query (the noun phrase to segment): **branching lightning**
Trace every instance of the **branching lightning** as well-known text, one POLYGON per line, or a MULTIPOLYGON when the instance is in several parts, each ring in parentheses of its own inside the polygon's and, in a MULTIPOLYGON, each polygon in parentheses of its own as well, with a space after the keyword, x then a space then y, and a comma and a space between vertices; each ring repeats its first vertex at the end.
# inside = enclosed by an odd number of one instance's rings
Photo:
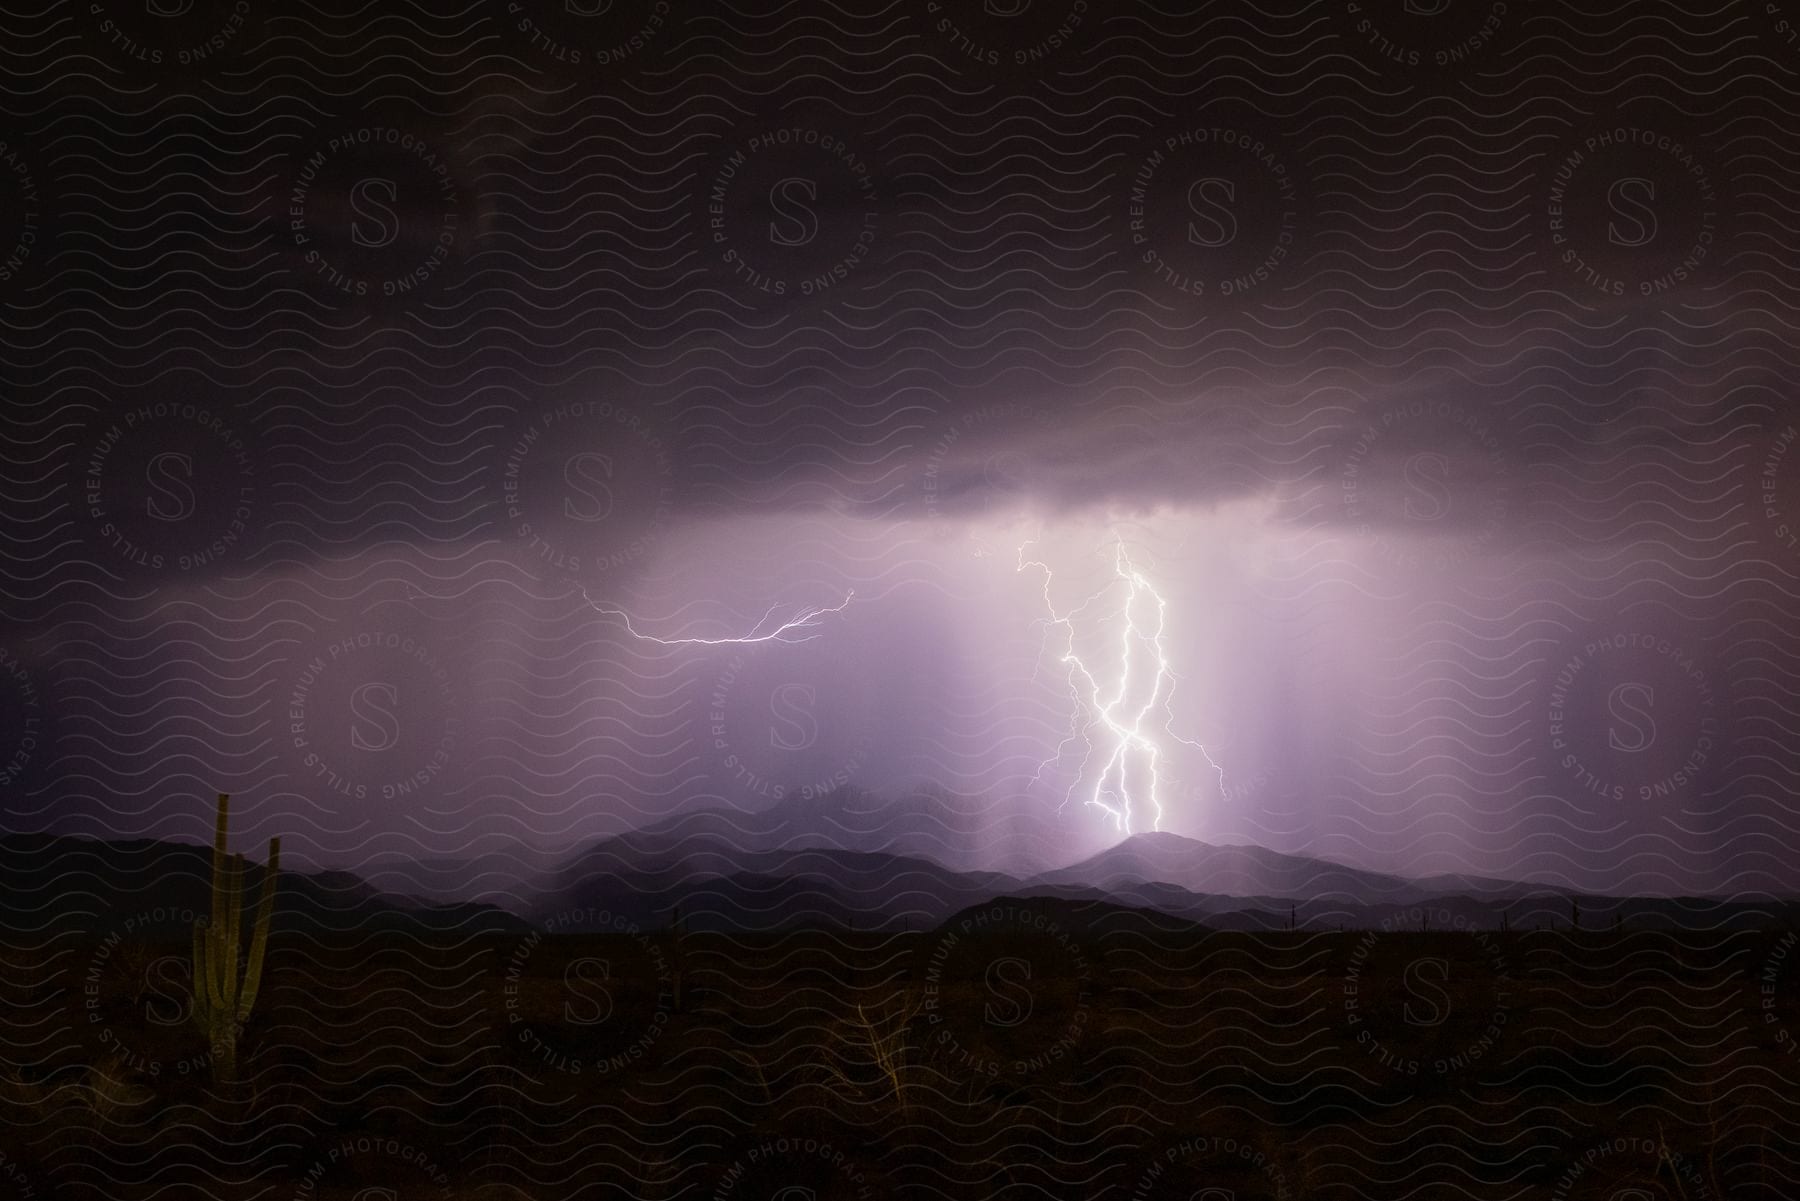
POLYGON ((620 618, 627 632, 637 638, 667 646, 688 645, 726 645, 774 642, 793 644, 808 641, 817 636, 816 628, 820 618, 844 611, 854 598, 854 590, 847 591, 844 601, 836 606, 805 610, 771 631, 759 633, 774 616, 779 605, 772 606, 747 635, 721 638, 662 638, 640 632, 633 625, 630 615, 624 611, 599 605, 578 585, 584 601, 598 612, 620 618), (799 631, 806 632, 800 637, 786 636, 799 631))
POLYGON ((1065 798, 1065 804, 1086 777, 1096 752, 1094 730, 1102 726, 1111 750, 1095 775, 1085 803, 1105 811, 1124 834, 1132 833, 1140 799, 1150 815, 1150 829, 1159 829, 1163 814, 1161 797, 1163 749, 1157 738, 1162 735, 1198 750, 1224 781, 1223 771, 1200 744, 1173 734, 1170 702, 1176 678, 1170 667, 1163 639, 1168 605, 1146 576, 1129 561, 1122 539, 1115 539, 1114 578, 1073 609, 1058 616, 1050 594, 1052 571, 1044 561, 1023 558, 1030 541, 1019 547, 1017 571, 1033 566, 1043 569, 1046 628, 1060 627, 1067 633, 1067 645, 1060 661, 1068 667, 1069 686, 1077 707, 1072 717, 1070 734, 1059 743, 1054 755, 1040 764, 1034 781, 1047 765, 1058 760, 1069 743, 1085 739, 1087 753, 1065 798), (1076 620, 1122 582, 1127 587, 1123 606, 1107 616, 1120 618, 1118 678, 1110 697, 1104 697, 1095 669, 1075 651, 1076 620), (1149 694, 1135 709, 1128 699, 1135 678, 1148 674, 1149 694), (1154 606, 1150 615, 1139 612, 1146 603, 1154 606), (1135 665, 1142 656, 1150 660, 1143 668, 1135 665), (1152 717, 1160 711, 1160 724, 1152 717), (1134 785, 1134 774, 1143 779, 1134 785))

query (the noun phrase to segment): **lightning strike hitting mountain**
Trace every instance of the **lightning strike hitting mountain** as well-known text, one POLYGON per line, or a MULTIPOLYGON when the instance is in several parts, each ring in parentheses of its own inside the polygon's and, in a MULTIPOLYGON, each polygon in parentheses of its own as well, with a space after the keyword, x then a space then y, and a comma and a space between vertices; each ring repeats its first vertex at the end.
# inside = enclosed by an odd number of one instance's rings
POLYGON ((1110 750, 1094 778, 1086 803, 1105 811, 1122 833, 1133 834, 1140 808, 1148 812, 1150 829, 1160 829, 1164 813, 1161 796, 1163 748, 1157 739, 1163 736, 1200 751, 1224 782, 1223 771, 1199 743, 1175 735, 1169 727, 1173 719, 1169 706, 1176 678, 1170 668, 1163 639, 1168 606, 1148 578, 1129 561, 1122 539, 1115 539, 1114 578, 1076 607, 1058 616, 1050 594, 1053 572, 1044 561, 1023 559, 1028 542, 1019 547, 1018 571, 1034 565, 1044 571, 1044 604, 1050 615, 1045 626, 1061 626, 1069 636, 1061 662, 1068 666, 1070 690, 1078 708, 1072 716, 1070 734, 1059 743, 1055 754, 1039 765, 1038 774, 1074 740, 1085 740, 1087 752, 1065 798, 1065 803, 1085 778, 1096 751, 1095 726, 1103 727, 1110 750), (1122 607, 1100 619, 1121 618, 1117 684, 1109 698, 1103 697, 1097 668, 1076 652, 1076 620, 1122 582, 1127 593, 1122 607), (1134 710, 1128 698, 1135 678, 1148 678, 1149 692, 1134 710), (1154 607, 1149 615, 1138 612, 1146 602, 1154 607), (1137 668, 1140 657, 1150 661, 1137 668), (1081 724, 1083 710, 1090 720, 1081 724), (1152 718, 1160 711, 1160 724, 1152 718))

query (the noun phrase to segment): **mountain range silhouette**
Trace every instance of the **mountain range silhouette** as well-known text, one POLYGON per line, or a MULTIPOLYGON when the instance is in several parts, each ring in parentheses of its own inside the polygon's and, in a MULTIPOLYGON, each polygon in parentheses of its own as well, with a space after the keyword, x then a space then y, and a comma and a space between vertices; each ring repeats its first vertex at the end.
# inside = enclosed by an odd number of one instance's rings
MULTIPOLYGON (((530 923, 575 932, 628 922, 645 929, 666 927, 679 911, 688 928, 730 931, 776 930, 811 925, 890 930, 934 928, 963 910, 1002 898, 1036 898, 1072 915, 1132 910, 1224 929, 1477 929, 1587 923, 1703 928, 1781 925, 1800 919, 1800 902, 1783 898, 1603 897, 1545 885, 1467 875, 1412 879, 1250 845, 1213 844, 1166 832, 1139 833, 1075 863, 1014 872, 957 866, 980 857, 967 841, 997 832, 972 809, 956 809, 940 795, 883 811, 855 795, 780 804, 759 812, 699 808, 558 856, 504 850, 467 858, 385 859, 358 871, 283 869, 275 930, 445 929, 515 931, 530 923)), ((210 851, 199 844, 157 840, 112 841, 43 835, 0 837, 0 921, 12 930, 75 927, 97 932, 130 915, 166 910, 182 915, 207 913, 210 851)), ((257 886, 262 868, 251 865, 247 885, 257 886)))

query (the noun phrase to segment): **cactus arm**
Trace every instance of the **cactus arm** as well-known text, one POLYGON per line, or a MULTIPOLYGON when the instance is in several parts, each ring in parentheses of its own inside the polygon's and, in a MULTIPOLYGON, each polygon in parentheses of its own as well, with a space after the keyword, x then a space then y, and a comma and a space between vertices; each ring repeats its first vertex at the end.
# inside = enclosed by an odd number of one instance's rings
MULTIPOLYGON (((223 940, 230 954, 235 958, 235 951, 241 944, 241 936, 244 859, 241 853, 229 856, 226 882, 226 922, 223 940)), ((229 971, 224 975, 228 982, 235 978, 235 971, 229 971)), ((230 967, 235 968, 236 964, 232 962, 230 967)))
POLYGON ((195 967, 197 1011, 208 1014, 219 1007, 225 983, 223 972, 222 949, 217 923, 227 906, 227 878, 229 861, 226 850, 229 806, 229 793, 219 793, 216 813, 211 875, 212 921, 204 930, 196 922, 195 967))
POLYGON ((244 974, 244 984, 237 1008, 237 1021, 246 1021, 258 993, 269 930, 272 920, 279 860, 279 838, 272 838, 258 905, 253 925, 251 946, 244 974))
POLYGON ((218 797, 212 867, 212 911, 215 917, 223 911, 226 899, 224 895, 224 871, 227 857, 226 848, 228 820, 229 794, 220 793, 218 797))
MULTIPOLYGON (((195 920, 193 931, 193 965, 194 995, 193 1019, 210 1046, 213 1041, 214 1015, 216 1011, 217 971, 214 930, 208 921, 195 920)), ((213 915, 219 915, 223 903, 222 878, 228 797, 222 792, 219 796, 211 865, 211 894, 213 915)))
POLYGON ((221 1010, 226 1014, 231 1013, 240 989, 238 971, 241 942, 242 881, 244 864, 242 854, 231 855, 228 864, 226 891, 228 905, 220 947, 221 1010))
POLYGON ((214 1052, 214 1081, 228 1084, 236 1078, 236 1039, 257 997, 273 912, 279 861, 279 838, 270 839, 269 856, 251 923, 251 944, 246 957, 242 949, 244 884, 247 867, 243 853, 227 853, 229 795, 219 794, 212 862, 212 914, 209 921, 196 921, 193 930, 194 978, 194 1018, 214 1052), (240 956, 244 959, 242 975, 239 970, 240 956))
POLYGON ((197 920, 193 927, 194 1021, 204 1030, 208 1027, 207 1017, 209 998, 207 961, 204 928, 197 920))
POLYGON ((201 998, 208 1013, 217 1008, 219 995, 218 962, 216 938, 209 928, 203 935, 203 947, 205 958, 201 975, 204 983, 201 998))
POLYGON ((208 1001, 210 1010, 214 1012, 222 1011, 229 1003, 231 983, 224 975, 225 956, 219 940, 215 937, 209 957, 212 965, 212 978, 208 1001))

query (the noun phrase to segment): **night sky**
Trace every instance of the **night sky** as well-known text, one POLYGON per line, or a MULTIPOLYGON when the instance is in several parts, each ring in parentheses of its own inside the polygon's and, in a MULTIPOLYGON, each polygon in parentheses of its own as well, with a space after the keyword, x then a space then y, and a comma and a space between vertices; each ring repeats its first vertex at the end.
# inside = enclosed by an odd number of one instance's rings
POLYGON ((885 815, 943 804, 974 815, 958 864, 1020 871, 1065 863, 1150 827, 1413 875, 1466 871, 1611 892, 1762 894, 1800 888, 1800 415, 1800 6, 1462 2, 1103 5, 1084 0, 683 5, 664 0, 368 5, 56 4, 0 18, 0 311, 7 462, 0 544, 0 801, 6 830, 206 841, 216 792, 234 794, 234 840, 283 839, 284 863, 354 867, 392 856, 554 855, 692 809, 806 804, 878 849, 885 815), (1141 744, 1113 777, 1083 668, 1158 750, 1155 798, 1141 744))

